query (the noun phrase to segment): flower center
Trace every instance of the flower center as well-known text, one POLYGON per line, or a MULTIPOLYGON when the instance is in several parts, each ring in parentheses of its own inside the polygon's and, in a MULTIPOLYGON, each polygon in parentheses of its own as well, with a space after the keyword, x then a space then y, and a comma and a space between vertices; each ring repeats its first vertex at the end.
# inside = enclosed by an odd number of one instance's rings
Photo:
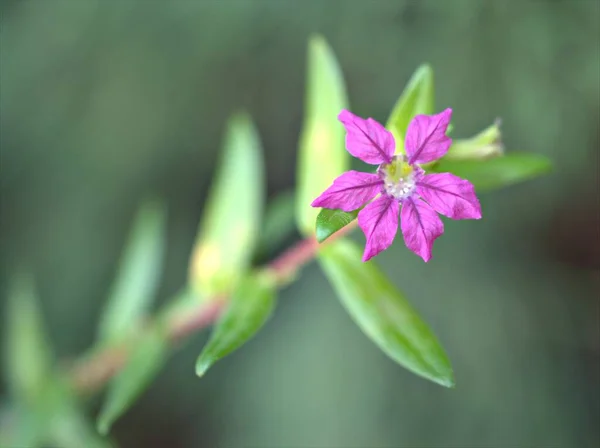
POLYGON ((403 200, 410 196, 414 191, 416 186, 415 173, 414 167, 409 164, 404 156, 400 155, 394 157, 391 163, 387 164, 381 164, 378 168, 377 173, 383 181, 385 193, 393 197, 398 200, 403 200))

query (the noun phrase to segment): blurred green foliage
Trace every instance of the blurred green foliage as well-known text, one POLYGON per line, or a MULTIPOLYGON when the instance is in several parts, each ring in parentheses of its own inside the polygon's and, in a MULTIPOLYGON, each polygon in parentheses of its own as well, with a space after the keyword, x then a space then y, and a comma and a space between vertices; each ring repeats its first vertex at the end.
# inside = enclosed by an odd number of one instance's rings
POLYGON ((319 211, 309 204, 330 185, 333 179, 348 169, 350 158, 344 147, 345 130, 338 122, 337 116, 343 109, 348 108, 343 75, 333 51, 321 36, 312 36, 309 41, 306 64, 306 87, 304 115, 299 144, 297 164, 296 218, 300 232, 305 235, 311 235, 315 232, 314 223, 319 211))
POLYGON ((393 108, 386 124, 386 128, 392 132, 396 145, 396 153, 404 153, 404 139, 409 124, 413 117, 420 114, 425 114, 430 115, 438 112, 435 108, 434 74, 432 68, 427 65, 421 65, 411 77, 399 98, 393 108))
POLYGON ((207 200, 190 264, 190 283, 203 295, 207 295, 230 292, 250 265, 256 244, 256 237, 259 233, 264 205, 264 186, 263 153, 259 137, 250 117, 245 113, 240 112, 229 119, 226 129, 222 152, 222 158, 207 200))
MULTIPOLYGON (((423 266, 399 244, 380 257, 379 264, 405 291, 448 348, 461 389, 448 392, 404 373, 374 348, 344 315, 321 273, 309 268, 298 283, 287 289, 276 319, 244 350, 199 382, 191 370, 197 353, 197 338, 180 352, 152 389, 114 429, 122 446, 276 446, 289 445, 338 446, 475 445, 596 446, 599 438, 595 424, 598 414, 595 363, 598 352, 592 275, 587 271, 564 266, 550 259, 554 211, 572 203, 597 204, 597 180, 600 5, 594 0, 515 2, 470 0, 377 2, 115 2, 55 0, 51 2, 4 2, 1 7, 0 100, 2 166, 0 243, 3 281, 20 260, 31 266, 38 282, 48 331, 61 359, 75 356, 94 342, 94 329, 137 206, 149 191, 161 193, 170 207, 166 272, 157 296, 168 297, 185 281, 188 260, 220 145, 221 132, 231 111, 244 106, 256 120, 265 149, 268 192, 273 195, 294 185, 294 159, 302 116, 306 42, 311 32, 323 32, 344 70, 354 113, 383 120, 415 67, 427 60, 436 72, 437 108, 454 107, 454 138, 473 135, 500 115, 506 146, 549 156, 558 168, 547 178, 482 198, 485 219, 480 223, 448 223, 448 232, 436 248, 436 262, 423 266)), ((568 238, 584 223, 573 217, 568 238)))
POLYGON ((97 341, 99 345, 113 343, 125 339, 139 329, 142 318, 146 316, 156 296, 157 289, 160 282, 165 248, 166 206, 158 201, 144 200, 135 218, 128 242, 118 268, 117 275, 106 303, 105 308, 101 315, 97 341))
POLYGON ((98 431, 104 435, 108 433, 112 424, 134 404, 136 399, 140 396, 156 377, 159 370, 167 360, 169 347, 164 328, 159 324, 143 332, 131 349, 126 362, 123 368, 110 383, 108 387, 107 395, 98 416, 97 425, 98 431))

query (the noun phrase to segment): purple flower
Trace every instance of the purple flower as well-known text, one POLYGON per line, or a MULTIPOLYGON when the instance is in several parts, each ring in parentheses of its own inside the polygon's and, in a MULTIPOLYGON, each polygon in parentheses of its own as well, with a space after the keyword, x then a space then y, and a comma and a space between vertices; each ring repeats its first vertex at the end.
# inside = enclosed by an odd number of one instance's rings
POLYGON ((369 164, 378 165, 376 173, 349 171, 336 178, 331 186, 312 202, 311 206, 332 209, 340 209, 346 212, 355 210, 368 203, 358 214, 358 223, 366 237, 366 245, 362 260, 366 261, 389 247, 395 238, 399 222, 406 246, 426 262, 430 260, 433 243, 444 231, 444 226, 437 213, 453 219, 481 219, 481 209, 472 184, 450 173, 426 174, 420 165, 434 161, 444 156, 451 145, 451 139, 445 135, 452 113, 451 108, 435 115, 417 115, 409 124, 405 140, 405 155, 395 155, 395 142, 392 134, 373 118, 363 119, 346 110, 342 111, 338 117, 346 129, 346 148, 350 154, 369 164))

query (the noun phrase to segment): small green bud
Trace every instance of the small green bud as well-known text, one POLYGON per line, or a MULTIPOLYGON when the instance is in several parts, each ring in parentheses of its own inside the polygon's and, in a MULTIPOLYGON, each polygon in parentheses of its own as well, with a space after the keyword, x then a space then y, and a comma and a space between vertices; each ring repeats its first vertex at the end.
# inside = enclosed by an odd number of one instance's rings
POLYGON ((452 145, 444 158, 446 160, 482 160, 492 158, 504 154, 504 146, 501 139, 501 135, 500 126, 501 122, 498 118, 493 124, 478 134, 468 139, 458 139, 454 140, 452 145))

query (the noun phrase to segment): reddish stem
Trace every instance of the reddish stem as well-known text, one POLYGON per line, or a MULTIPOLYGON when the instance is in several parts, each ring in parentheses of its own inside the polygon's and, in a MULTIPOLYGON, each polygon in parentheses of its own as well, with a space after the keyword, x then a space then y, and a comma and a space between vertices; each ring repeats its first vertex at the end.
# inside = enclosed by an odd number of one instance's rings
MULTIPOLYGON (((91 357, 76 362, 68 373, 72 386, 80 393, 91 393, 99 389, 117 373, 124 365, 129 354, 126 346, 117 346, 108 348, 91 357)), ((355 227, 356 220, 334 234, 325 242, 321 244, 312 236, 302 240, 284 252, 262 269, 272 272, 278 284, 283 284, 303 266, 315 257, 320 246, 327 244, 344 235, 355 227)), ((176 342, 210 325, 217 320, 227 303, 228 298, 222 294, 204 300, 182 317, 181 315, 176 315, 167 322, 167 331, 170 341, 176 342)))

